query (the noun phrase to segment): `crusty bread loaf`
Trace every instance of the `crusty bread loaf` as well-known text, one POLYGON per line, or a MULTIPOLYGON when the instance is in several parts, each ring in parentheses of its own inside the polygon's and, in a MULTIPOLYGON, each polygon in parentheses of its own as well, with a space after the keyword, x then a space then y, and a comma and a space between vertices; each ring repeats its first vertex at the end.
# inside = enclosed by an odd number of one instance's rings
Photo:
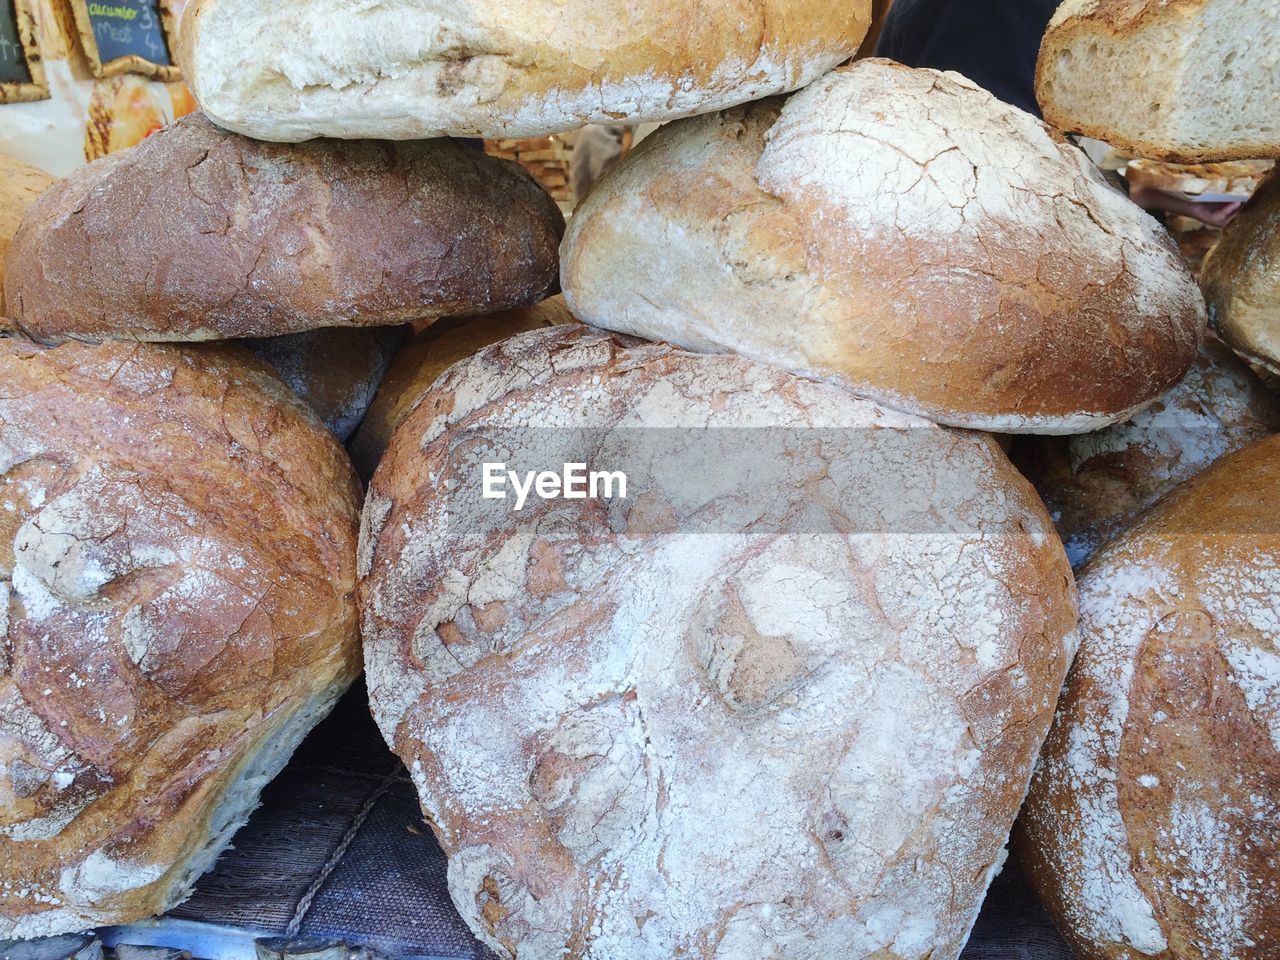
POLYGON ((243 341, 245 347, 272 367, 275 372, 341 442, 345 443, 362 421, 370 407, 397 350, 411 328, 402 326, 368 329, 328 328, 284 336, 243 341))
POLYGON ((352 7, 346 0, 199 0, 186 8, 179 57, 185 76, 205 112, 221 125, 264 140, 297 141, 319 136, 412 139, 444 136, 533 137, 599 123, 657 121, 709 111, 803 86, 855 53, 870 24, 870 0, 825 3, 820 0, 721 0, 689 6, 653 0, 536 0, 514 5, 506 0, 409 0, 352 7))
MULTIPOLYGON (((0 287, 3 283, 5 258, 10 242, 29 206, 56 181, 55 177, 19 161, 0 155, 0 287)), ((0 316, 3 316, 4 305, 3 292, 0 288, 0 316)))
POLYGON ((474 318, 452 318, 439 321, 424 330, 397 352, 375 397, 348 447, 360 477, 367 483, 381 459, 395 430, 439 376, 452 365, 487 346, 526 331, 574 321, 561 296, 557 296, 530 307, 474 318))
POLYGON ((1214 329, 1242 358, 1273 376, 1280 376, 1280 176, 1273 175, 1262 186, 1225 232, 1222 239, 1206 259, 1201 278, 1214 329))
POLYGON ((11 318, 35 338, 194 340, 279 335, 330 326, 398 324, 415 318, 488 312, 536 302, 555 290, 563 218, 557 206, 520 167, 446 140, 406 144, 328 141, 291 147, 260 143, 223 131, 194 114, 151 136, 132 150, 95 161, 65 179, 32 206, 12 245, 4 288, 11 318))
POLYGON ((1272 437, 1231 455, 1175 491, 1097 555, 1081 575, 1081 645, 1015 835, 1020 860, 1080 960, 1274 960, 1280 939, 1280 673, 1280 532, 1274 503, 1280 484, 1280 437, 1272 437))
POLYGON ((1035 91, 1046 120, 1062 129, 1100 139, 1143 157, 1186 163, 1280 156, 1280 125, 1275 106, 1280 97, 1280 8, 1274 0, 1064 0, 1049 26, 1040 50, 1035 91))
POLYGON ((0 340, 0 685, 0 940, 33 937, 142 919, 179 903, 256 805, 259 791, 360 671, 353 570, 360 487, 341 448, 289 391, 240 348, 117 344, 38 347, 14 338, 0 340))
POLYGON ((598 184, 572 219, 563 248, 562 279, 570 309, 584 322, 700 350, 733 352, 835 380, 883 403, 948 424, 1009 433, 1077 433, 1126 419, 1180 379, 1196 355, 1206 318, 1200 293, 1172 242, 1150 217, 1105 183, 1080 151, 1052 139, 1044 125, 955 75, 866 59, 833 73, 793 96, 670 125, 651 137, 598 184))
POLYGON ((1224 455, 1280 431, 1280 399, 1273 395, 1223 344, 1208 340, 1184 381, 1132 419, 1097 432, 1069 437, 1026 437, 1012 449, 1013 460, 1041 494, 1075 567, 1082 565, 1103 544, 1128 527, 1138 513, 1224 455))
POLYGON ((988 436, 953 432, 743 357, 697 355, 572 324, 523 334, 461 361, 442 376, 397 431, 367 495, 360 551, 362 614, 371 702, 384 735, 407 764, 449 862, 449 889, 465 921, 495 951, 524 960, 650 960, 731 958, 954 960, 966 939, 1020 802, 1074 645, 1075 613, 1070 569, 1041 503, 988 436), (626 498, 530 500, 521 511, 481 496, 480 459, 559 470, 561 459, 628 473, 626 498))

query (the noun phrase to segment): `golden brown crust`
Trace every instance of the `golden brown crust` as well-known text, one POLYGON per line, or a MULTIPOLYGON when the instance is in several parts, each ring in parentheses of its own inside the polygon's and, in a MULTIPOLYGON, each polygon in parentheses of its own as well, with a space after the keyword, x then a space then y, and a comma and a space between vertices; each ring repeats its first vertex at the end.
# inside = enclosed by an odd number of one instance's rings
MULTIPOLYGON (((27 210, 41 194, 56 182, 56 178, 43 171, 7 157, 0 156, 0 288, 3 284, 6 255, 9 245, 27 210)), ((0 316, 3 315, 4 306, 3 291, 0 289, 0 316)))
POLYGON ((545 297, 556 286, 563 217, 553 201, 518 167, 448 141, 395 144, 366 141, 328 141, 295 147, 258 143, 221 130, 195 114, 148 138, 133 150, 98 160, 62 181, 33 207, 14 241, 14 268, 4 280, 11 317, 34 338, 193 340, 277 335, 328 326, 394 324, 422 317, 476 313, 519 306, 545 297))
POLYGON ((342 6, 284 0, 268 9, 253 0, 196 0, 185 13, 178 59, 197 98, 215 122, 263 139, 294 141, 319 136, 373 136, 407 139, 438 136, 531 137, 576 129, 588 123, 658 121, 710 111, 802 86, 854 55, 870 24, 871 0, 723 0, 698 6, 599 0, 536 0, 514 7, 506 0, 474 0, 462 5, 442 0, 363 8, 339 18, 332 12, 342 6), (291 37, 309 31, 317 36, 305 56, 296 54, 291 37))
POLYGON ((1195 357, 1204 327, 1204 302, 1168 233, 1101 179, 1079 150, 1053 140, 1044 125, 954 75, 868 59, 835 71, 786 100, 776 99, 665 126, 607 174, 574 213, 563 247, 562 280, 570 307, 583 322, 700 350, 727 351, 844 382, 863 396, 955 426, 1012 433, 1074 433, 1123 420, 1179 381, 1195 357))
POLYGON ((1020 439, 1010 455, 1041 494, 1074 566, 1084 563, 1097 548, 1127 528, 1139 512, 1222 456, 1280 431, 1280 401, 1219 341, 1209 340, 1185 380, 1130 420, 1096 432, 1069 437, 1028 437, 1020 439))
POLYGON ((1273 828, 1280 813, 1280 633, 1280 533, 1273 502, 1280 483, 1280 437, 1271 437, 1223 459, 1152 508, 1137 525, 1102 549, 1081 574, 1081 645, 1014 836, 1018 854, 1041 898, 1082 960, 1185 960, 1206 957, 1270 960, 1280 936, 1279 836, 1273 828))
POLYGON ((1224 341, 1248 362, 1261 367, 1273 375, 1280 374, 1280 176, 1273 174, 1254 195, 1206 259, 1201 276, 1201 284, 1209 305, 1211 324, 1224 341))
POLYGON ((238 347, 124 344, 40 346, 0 338, 0 734, 0 938, 31 937, 144 918, 175 905, 252 808, 263 777, 269 776, 359 671, 353 568, 359 486, 339 445, 279 382, 238 347))
POLYGON ((352 459, 361 477, 367 482, 372 476, 395 430, 439 376, 452 365, 487 346, 526 331, 575 321, 560 295, 529 307, 481 317, 444 319, 428 327, 397 353, 365 417, 349 446, 352 459))

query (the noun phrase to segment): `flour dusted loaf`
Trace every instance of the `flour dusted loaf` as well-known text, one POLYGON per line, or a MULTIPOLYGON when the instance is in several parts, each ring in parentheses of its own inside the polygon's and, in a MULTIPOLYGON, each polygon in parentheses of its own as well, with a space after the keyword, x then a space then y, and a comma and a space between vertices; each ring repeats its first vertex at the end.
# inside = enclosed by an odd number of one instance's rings
POLYGON ((464 919, 487 945, 519 960, 629 960, 869 957, 954 960, 966 939, 1023 793, 1074 644, 1074 590, 1065 556, 1039 501, 989 437, 956 433, 743 357, 699 355, 569 324, 508 339, 452 366, 398 429, 371 485, 361 526, 361 600, 371 703, 385 737, 407 764, 449 862, 449 890, 464 919), (481 499, 480 461, 546 468, 577 461, 628 474, 627 498, 499 501, 481 499))
POLYGON ((350 444, 351 457, 361 477, 367 482, 379 463, 395 430, 440 375, 453 364, 492 344, 523 332, 574 321, 561 296, 556 296, 533 306, 481 317, 442 320, 426 328, 396 354, 383 382, 350 444))
POLYGON ((1060 128, 1094 137, 1142 156, 1183 163, 1195 163, 1280 156, 1280 118, 1275 109, 1280 96, 1280 2, 1270 0, 1064 0, 1050 24, 1040 50, 1035 90, 1046 120, 1060 128))
POLYGON ((179 58, 196 99, 215 123, 265 140, 298 141, 320 136, 413 139, 444 136, 533 137, 599 123, 658 121, 705 112, 801 87, 854 55, 870 24, 871 0, 828 3, 821 0, 719 0, 691 5, 648 0, 536 0, 514 5, 506 0, 422 0, 353 6, 344 0, 286 0, 268 5, 255 0, 198 0, 186 9, 179 58))
POLYGON ((1054 140, 1045 126, 955 75, 870 60, 834 72, 793 96, 670 125, 648 139, 593 190, 573 218, 563 247, 562 280, 570 309, 583 322, 703 351, 732 352, 835 380, 890 406, 953 425, 1011 433, 1079 433, 1127 418, 1180 379, 1196 355, 1206 318, 1202 297, 1172 242, 1151 218, 1104 182, 1082 152, 1054 140))
POLYGON ((1272 437, 1231 455, 1170 495, 1097 555, 1081 575, 1081 645, 1015 835, 1020 859, 1080 960, 1273 960, 1280 933, 1280 674, 1280 531, 1275 514, 1275 493, 1280 484, 1280 437, 1272 437))
POLYGON ((1102 545, 1130 525, 1138 513, 1224 455, 1280 431, 1280 401, 1221 343, 1208 340, 1184 381, 1132 419, 1100 431, 1069 437, 1030 437, 1020 440, 1010 455, 1044 499, 1074 566, 1082 565, 1102 545))
POLYGON ((1218 334, 1245 360, 1270 376, 1280 376, 1280 176, 1273 175, 1258 191, 1225 232, 1221 240, 1205 261, 1201 282, 1209 305, 1211 321, 1218 334))
POLYGON ((391 325, 424 317, 490 312, 538 301, 554 290, 563 217, 555 204, 520 167, 446 140, 407 144, 329 141, 292 147, 259 143, 221 130, 194 114, 149 137, 134 149, 93 162, 62 181, 31 208, 12 245, 4 288, 10 317, 35 338, 194 340, 279 335, 322 327, 391 325))
POLYGON ((359 487, 340 446, 280 383, 239 348, 68 344, 46 350, 13 338, 0 340, 0 677, 0 939, 35 937, 142 919, 181 902, 257 803, 259 791, 360 670, 354 569, 359 487))
POLYGON ((347 442, 365 417, 400 345, 407 336, 408 326, 369 329, 330 328, 277 337, 245 341, 246 348, 271 366, 276 373, 340 441, 347 442))
MULTIPOLYGON (((13 159, 0 155, 0 287, 2 289, 6 254, 10 243, 28 207, 57 180, 45 172, 13 159)), ((3 291, 0 289, 0 325, 3 323, 3 291)))

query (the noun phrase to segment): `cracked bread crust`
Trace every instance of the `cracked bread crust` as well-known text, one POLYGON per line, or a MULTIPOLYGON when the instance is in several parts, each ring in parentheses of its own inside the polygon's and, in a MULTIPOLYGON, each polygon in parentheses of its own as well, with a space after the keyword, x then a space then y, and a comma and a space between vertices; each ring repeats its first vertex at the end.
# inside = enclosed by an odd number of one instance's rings
POLYGON ((353 569, 360 489, 340 446, 289 391, 241 348, 110 343, 43 348, 11 337, 0 342, 0 670, 0 939, 36 937, 143 919, 179 903, 253 809, 260 790, 360 670, 353 569))
POLYGON ((563 248, 562 280, 572 313, 586 323, 704 351, 733 352, 845 384, 864 396, 945 424, 1008 433, 1075 433, 1126 419, 1180 379, 1196 356, 1205 326, 1204 301, 1171 239, 1150 217, 1107 184, 1079 150, 1055 140, 1044 125, 957 76, 869 59, 836 71, 795 95, 670 125, 645 141, 599 183, 574 215, 563 248))
POLYGON ((1280 688, 1280 529, 1276 524, 1275 491, 1280 485, 1280 437, 1270 437, 1224 458, 1155 505, 1135 526, 1103 548, 1080 574, 1081 644, 1014 835, 1015 849, 1039 896, 1080 960, 1273 960, 1280 932, 1280 688))
POLYGON ((331 141, 289 147, 252 141, 224 131, 193 114, 154 134, 134 149, 93 162, 59 183, 32 207, 13 242, 5 284, 9 314, 28 335, 39 340, 82 339, 199 340, 288 334, 321 327, 389 325, 429 317, 490 312, 536 302, 555 290, 563 217, 553 200, 519 167, 446 140, 407 144, 331 141))
POLYGON ((966 939, 1020 802, 1074 645, 1075 605, 1070 569, 1042 505, 989 437, 955 432, 738 356, 705 356, 572 324, 518 335, 458 363, 439 379, 397 431, 369 489, 360 544, 361 605, 371 703, 384 736, 410 769, 427 817, 449 858, 449 891, 471 930, 503 956, 573 960, 738 960, 745 957, 954 960, 966 939), (694 437, 652 486, 633 474, 626 501, 533 501, 487 530, 479 495, 452 469, 496 448, 531 466, 560 456, 606 470, 651 435, 694 437), (759 466, 751 432, 794 431, 795 443, 764 496, 751 478, 718 464, 717 428, 759 466), (685 482, 685 466, 717 460, 706 484, 685 482))
POLYGON ((588 123, 637 123, 693 115, 802 87, 855 54, 871 23, 871 0, 718 0, 693 6, 638 0, 534 0, 513 6, 508 0, 429 0, 353 5, 345 0, 285 0, 267 6, 256 0, 199 0, 186 8, 178 58, 196 99, 214 122, 262 140, 299 141, 319 136, 417 139, 443 136, 534 137, 577 129, 588 123))

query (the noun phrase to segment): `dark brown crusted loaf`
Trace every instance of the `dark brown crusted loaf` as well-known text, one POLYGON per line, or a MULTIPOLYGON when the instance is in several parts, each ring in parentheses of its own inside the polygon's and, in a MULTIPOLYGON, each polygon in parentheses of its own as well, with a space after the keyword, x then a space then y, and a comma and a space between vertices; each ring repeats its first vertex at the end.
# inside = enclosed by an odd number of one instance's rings
POLYGON ((294 147, 263 143, 230 134, 194 114, 151 136, 133 150, 98 160, 67 178, 33 205, 12 243, 5 289, 10 317, 36 340, 91 339, 195 340, 276 335, 327 326, 393 324, 420 318, 490 312, 541 300, 556 288, 563 217, 552 199, 519 167, 447 140, 395 144, 375 141, 322 141, 294 147))
POLYGON ((730 355, 699 355, 574 324, 521 334, 453 365, 398 428, 365 501, 359 564, 371 706, 388 741, 406 762, 449 861, 449 889, 466 922, 496 951, 525 960, 727 960, 731 958, 953 960, 960 952, 1007 837, 1074 646, 1074 588, 1062 548, 1038 499, 988 436, 953 432, 793 374, 730 355), (631 468, 626 499, 530 501, 519 514, 482 498, 471 468, 497 458, 550 470, 577 460, 605 470, 631 468))
POLYGON ((49 349, 0 337, 0 673, 0 940, 39 936, 146 918, 181 901, 256 803, 259 790, 359 672, 353 571, 359 488, 340 446, 285 388, 239 347, 72 343, 49 349))

